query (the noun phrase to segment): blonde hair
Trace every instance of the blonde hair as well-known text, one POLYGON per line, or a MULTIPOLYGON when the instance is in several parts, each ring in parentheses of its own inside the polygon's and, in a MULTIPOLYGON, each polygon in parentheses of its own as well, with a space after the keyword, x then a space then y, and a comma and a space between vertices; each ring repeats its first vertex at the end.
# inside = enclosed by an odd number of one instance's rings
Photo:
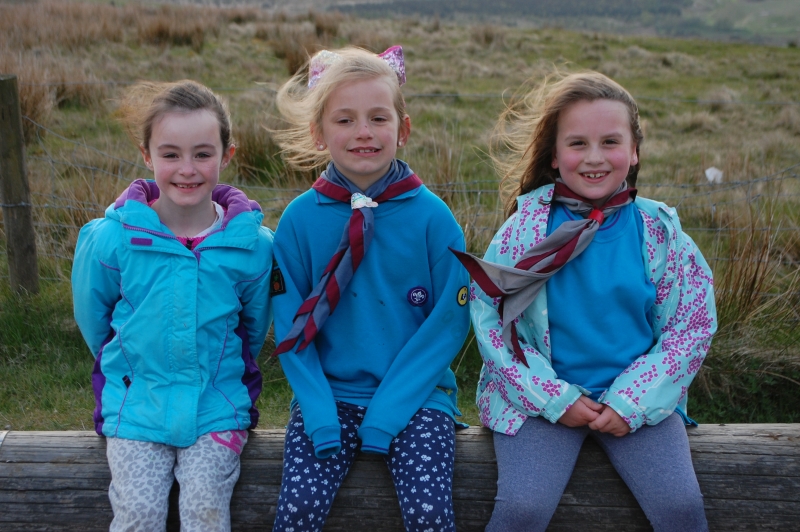
POLYGON ((365 49, 354 47, 331 51, 341 57, 328 67, 312 89, 308 89, 308 63, 280 88, 276 97, 276 106, 288 125, 286 129, 270 130, 276 141, 283 151, 285 160, 294 167, 303 170, 312 169, 326 164, 330 159, 329 153, 318 150, 310 130, 311 123, 321 133, 325 107, 333 91, 343 84, 358 81, 377 79, 385 79, 392 91, 394 108, 398 116, 401 128, 405 127, 405 120, 407 116, 405 103, 396 74, 385 60, 365 49))
MULTIPOLYGON (((589 71, 578 73, 566 74, 558 72, 548 75, 534 88, 506 107, 496 123, 490 155, 501 178, 501 193, 506 217, 510 217, 517 209, 516 197, 553 182, 559 177, 558 169, 553 169, 551 165, 555 149, 558 130, 558 122, 561 112, 579 101, 592 101, 603 99, 617 101, 625 105, 629 112, 631 132, 638 156, 643 137, 637 104, 629 92, 620 85, 603 74, 589 71)), ((631 187, 635 186, 640 166, 638 162, 630 168, 626 180, 631 187)))
POLYGON ((224 152, 233 144, 230 115, 226 104, 219 96, 203 85, 191 80, 184 80, 175 82, 160 82, 140 81, 125 90, 116 114, 133 140, 149 153, 149 144, 155 122, 164 114, 172 112, 189 112, 203 110, 208 110, 217 118, 220 128, 220 138, 224 152))

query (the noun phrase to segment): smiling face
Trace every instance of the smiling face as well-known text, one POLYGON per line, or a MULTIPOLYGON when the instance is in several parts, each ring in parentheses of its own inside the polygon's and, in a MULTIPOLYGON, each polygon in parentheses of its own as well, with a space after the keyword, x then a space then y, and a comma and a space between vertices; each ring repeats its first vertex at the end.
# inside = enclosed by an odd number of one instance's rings
POLYGON ((552 160, 552 168, 557 168, 565 184, 574 192, 588 199, 596 206, 601 206, 617 189, 626 178, 632 166, 639 162, 631 129, 629 111, 623 103, 605 98, 591 101, 581 100, 569 106, 559 115, 557 138, 552 160))
POLYGON ((311 132, 318 147, 327 148, 337 169, 363 191, 373 184, 387 172, 396 154, 398 145, 405 145, 410 131, 410 121, 407 117, 400 119, 394 105, 393 90, 388 81, 380 77, 342 84, 332 91, 325 105, 320 125, 311 124, 311 132))
POLYGON ((227 150, 223 149, 220 133, 220 125, 216 116, 208 109, 188 112, 169 112, 164 114, 154 123, 148 149, 140 148, 146 165, 154 172, 154 177, 161 194, 154 207, 158 211, 187 214, 204 209, 210 211, 212 191, 219 181, 220 172, 229 164, 235 148, 231 145, 227 150))

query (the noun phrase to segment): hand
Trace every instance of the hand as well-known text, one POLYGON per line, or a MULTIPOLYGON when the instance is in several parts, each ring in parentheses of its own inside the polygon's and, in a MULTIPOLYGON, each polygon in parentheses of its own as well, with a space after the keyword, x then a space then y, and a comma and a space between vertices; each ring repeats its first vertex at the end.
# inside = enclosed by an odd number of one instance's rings
POLYGON ((563 415, 559 418, 558 422, 570 427, 577 427, 584 426, 597 419, 604 406, 592 400, 585 396, 581 396, 578 400, 569 407, 563 415))
POLYGON ((630 427, 620 415, 610 407, 604 407, 601 413, 595 419, 588 423, 589 428, 600 432, 609 433, 615 436, 620 437, 625 435, 632 431, 630 427))

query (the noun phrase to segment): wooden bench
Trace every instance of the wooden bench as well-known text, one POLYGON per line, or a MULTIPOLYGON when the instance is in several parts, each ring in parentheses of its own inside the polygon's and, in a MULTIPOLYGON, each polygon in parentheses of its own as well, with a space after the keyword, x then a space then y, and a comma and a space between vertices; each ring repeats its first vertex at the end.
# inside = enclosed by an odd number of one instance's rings
MULTIPOLYGON (((706 425, 688 429, 694 464, 703 494, 711 530, 800 530, 800 424, 756 424, 748 425, 706 425)), ((105 456, 105 440, 91 432, 0 432, 0 531, 35 530, 107 530, 112 516, 106 493, 110 478, 105 456)), ((651 529, 638 504, 597 445, 588 438, 549 530, 635 531, 651 529)), ((324 530, 335 531, 403 531, 402 523, 394 489, 381 457, 361 454, 337 496, 324 530)), ((271 530, 282 470, 283 430, 255 430, 242 456, 242 473, 232 500, 233 530, 271 530)), ((491 515, 496 486, 496 467, 490 430, 471 428, 458 432, 454 488, 454 499, 458 531, 482 531, 491 515)), ((176 488, 173 492, 169 530, 178 530, 176 488)))

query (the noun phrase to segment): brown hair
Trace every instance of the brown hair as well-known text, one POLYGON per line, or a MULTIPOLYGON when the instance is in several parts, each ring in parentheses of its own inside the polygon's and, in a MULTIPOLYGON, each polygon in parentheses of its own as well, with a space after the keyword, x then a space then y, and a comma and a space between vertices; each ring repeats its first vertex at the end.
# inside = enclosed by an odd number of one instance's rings
POLYGON ((213 113, 219 122, 221 143, 224 153, 233 143, 230 114, 224 101, 209 89, 203 85, 191 80, 183 80, 175 82, 159 82, 141 81, 128 88, 124 93, 116 114, 125 126, 128 133, 141 147, 149 153, 149 144, 155 122, 165 113, 176 112, 189 112, 201 110, 207 110, 213 113))
POLYGON ((284 84, 279 90, 276 97, 276 106, 290 127, 286 129, 270 130, 279 145, 283 150, 286 162, 299 169, 312 169, 325 164, 331 159, 328 152, 318 150, 310 131, 311 123, 318 131, 322 131, 322 119, 326 105, 333 91, 344 83, 380 78, 385 80, 392 90, 394 107, 399 119, 401 129, 405 127, 406 109, 405 103, 396 74, 385 60, 370 51, 356 47, 349 47, 331 51, 341 56, 329 66, 312 89, 308 89, 308 64, 284 84))
MULTIPOLYGON (((576 102, 606 99, 620 102, 627 107, 630 117, 630 125, 638 156, 643 137, 637 104, 629 92, 620 85, 603 74, 589 71, 580 73, 566 74, 556 72, 547 76, 531 90, 507 106, 499 118, 495 130, 490 155, 501 177, 501 193, 506 217, 510 217, 517 209, 516 197, 553 182, 559 177, 558 170, 551 167, 558 131, 558 122, 561 112, 576 102)), ((630 168, 626 180, 630 186, 635 186, 640 166, 638 162, 630 168)))

